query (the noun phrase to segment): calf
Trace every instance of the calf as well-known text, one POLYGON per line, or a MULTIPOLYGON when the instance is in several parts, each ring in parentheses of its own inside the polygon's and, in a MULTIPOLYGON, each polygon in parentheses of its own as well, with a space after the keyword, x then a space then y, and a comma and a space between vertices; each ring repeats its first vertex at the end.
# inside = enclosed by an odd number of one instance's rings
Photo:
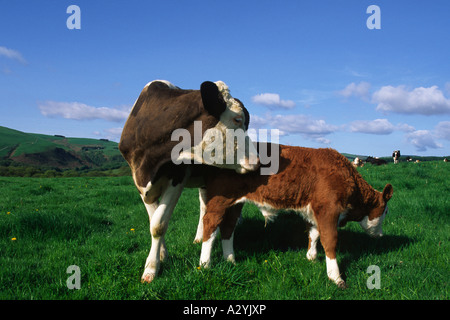
POLYGON ((279 210, 292 210, 302 215, 309 225, 309 243, 306 257, 310 260, 314 260, 317 254, 316 245, 319 236, 325 252, 328 277, 340 287, 345 287, 346 285, 340 274, 336 260, 337 226, 343 226, 348 221, 358 221, 363 229, 372 237, 382 237, 382 222, 388 210, 387 203, 393 193, 393 187, 388 183, 382 192, 375 191, 361 176, 346 158, 333 149, 315 149, 280 145, 279 172, 265 177, 257 172, 241 175, 228 170, 222 170, 206 179, 206 212, 203 218, 203 241, 200 264, 209 267, 211 250, 219 226, 221 234, 224 258, 234 262, 233 239, 235 226, 244 202, 248 201, 257 205, 267 221, 272 219, 279 210))

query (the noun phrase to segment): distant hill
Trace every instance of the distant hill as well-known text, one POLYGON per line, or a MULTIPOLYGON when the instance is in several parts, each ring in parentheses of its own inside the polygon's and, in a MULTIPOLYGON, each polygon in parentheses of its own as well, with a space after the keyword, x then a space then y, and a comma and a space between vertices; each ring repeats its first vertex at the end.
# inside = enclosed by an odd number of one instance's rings
POLYGON ((107 139, 91 139, 66 137, 62 135, 48 135, 28 133, 0 126, 0 167, 28 167, 39 168, 41 171, 50 170, 62 171, 67 170, 107 170, 117 169, 128 165, 121 155, 116 142, 105 140, 107 139))

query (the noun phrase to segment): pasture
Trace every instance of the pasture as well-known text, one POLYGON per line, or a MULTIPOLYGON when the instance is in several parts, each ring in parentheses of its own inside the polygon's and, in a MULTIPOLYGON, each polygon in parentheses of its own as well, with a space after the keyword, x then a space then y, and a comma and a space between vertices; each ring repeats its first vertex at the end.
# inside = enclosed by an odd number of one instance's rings
POLYGON ((256 299, 449 299, 448 286, 449 279, 450 165, 441 161, 391 164, 378 167, 368 165, 358 169, 366 180, 379 191, 389 182, 394 186, 394 195, 389 204, 390 211, 384 222, 384 238, 371 240, 356 223, 350 223, 339 231, 337 259, 349 288, 345 290, 338 289, 327 277, 323 248, 318 245, 318 261, 314 263, 305 259, 308 241, 304 223, 300 217, 288 212, 281 214, 276 220, 265 227, 263 217, 253 205, 245 204, 242 223, 238 225, 234 239, 237 265, 233 265, 222 260, 220 241, 216 242, 210 269, 198 268, 201 246, 193 243, 198 221, 198 192, 194 189, 185 189, 172 217, 166 237, 169 258, 162 264, 159 276, 152 284, 140 284, 140 278, 151 243, 148 218, 131 177, 69 178, 26 178, 0 177, 0 299, 256 299), (68 289, 66 282, 71 275, 66 269, 75 264, 80 268, 81 289, 68 289), (377 265, 380 269, 380 289, 368 289, 366 284, 369 277, 367 267, 377 265))

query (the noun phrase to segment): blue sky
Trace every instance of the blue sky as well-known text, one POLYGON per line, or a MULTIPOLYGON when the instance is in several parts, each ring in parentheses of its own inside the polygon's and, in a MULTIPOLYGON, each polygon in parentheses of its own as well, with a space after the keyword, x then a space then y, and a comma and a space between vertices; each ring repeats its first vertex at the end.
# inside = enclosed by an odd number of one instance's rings
POLYGON ((405 154, 428 155, 450 155, 450 18, 450 2, 445 0, 425 1, 348 0, 344 1, 212 1, 80 1, 0 1, 0 125, 28 132, 118 140, 129 111, 145 84, 154 79, 165 79, 182 88, 197 89, 204 80, 223 80, 229 85, 232 95, 240 99, 251 113, 250 127, 255 129, 272 128, 281 130, 280 143, 312 147, 331 147, 343 152, 386 157, 398 148, 405 154), (71 15, 66 12, 68 5, 77 4, 81 10, 81 30, 69 30, 65 23, 71 15), (371 4, 380 7, 381 29, 368 29, 366 22, 372 15, 366 11, 371 4))

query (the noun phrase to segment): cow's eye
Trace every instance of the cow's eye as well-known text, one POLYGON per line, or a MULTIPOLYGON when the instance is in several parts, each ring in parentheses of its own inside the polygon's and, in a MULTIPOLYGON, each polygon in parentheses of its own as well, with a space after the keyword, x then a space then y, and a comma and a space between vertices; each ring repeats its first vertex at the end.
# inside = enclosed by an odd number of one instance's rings
POLYGON ((240 116, 233 118, 233 120, 236 124, 240 125, 243 121, 242 117, 240 116))

